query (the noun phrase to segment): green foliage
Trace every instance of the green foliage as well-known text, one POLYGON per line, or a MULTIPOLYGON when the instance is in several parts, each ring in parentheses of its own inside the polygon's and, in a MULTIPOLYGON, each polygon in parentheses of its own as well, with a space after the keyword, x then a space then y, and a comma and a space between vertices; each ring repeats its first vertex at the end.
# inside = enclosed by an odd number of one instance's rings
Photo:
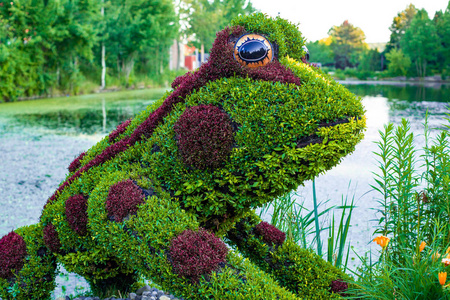
POLYGON ((388 62, 388 71, 391 76, 406 76, 409 69, 411 65, 411 61, 409 57, 405 55, 401 49, 399 49, 393 48, 390 52, 386 54, 386 58, 388 62))
POLYGON ((427 68, 429 64, 435 62, 439 48, 439 39, 436 30, 435 24, 429 19, 428 14, 425 10, 419 10, 415 16, 400 42, 402 48, 405 54, 409 56, 415 65, 415 72, 419 77, 423 77, 427 75, 427 68))
POLYGON ((324 66, 334 66, 334 55, 330 46, 325 43, 321 41, 317 41, 315 42, 308 42, 306 45, 309 51, 310 55, 310 61, 320 63, 324 66))

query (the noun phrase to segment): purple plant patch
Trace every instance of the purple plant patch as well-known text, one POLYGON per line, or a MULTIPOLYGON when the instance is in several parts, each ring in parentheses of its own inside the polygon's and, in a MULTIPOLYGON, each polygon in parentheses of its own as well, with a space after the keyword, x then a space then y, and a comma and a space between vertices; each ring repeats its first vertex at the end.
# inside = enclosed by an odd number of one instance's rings
POLYGON ((285 240, 286 236, 286 234, 274 226, 266 222, 260 222, 255 228, 255 233, 263 238, 264 242, 270 244, 272 243, 278 245, 282 245, 285 240))
POLYGON ((136 213, 138 209, 138 205, 144 203, 144 195, 141 189, 131 180, 127 178, 127 180, 117 183, 111 186, 108 195, 106 203, 106 209, 108 213, 108 217, 115 219, 113 221, 122 222, 125 217, 136 213))
POLYGON ((0 238, 0 278, 7 279, 13 277, 12 269, 16 272, 21 270, 24 264, 24 260, 27 254, 26 244, 22 237, 13 231, 0 238))
POLYGON ((88 220, 87 209, 87 200, 84 196, 80 194, 81 195, 76 195, 72 196, 67 199, 65 207, 66 217, 68 223, 72 230, 83 236, 87 234, 87 224, 88 220))
POLYGON ((180 275, 191 279, 192 281, 197 282, 200 275, 209 274, 213 271, 218 269, 220 264, 226 262, 226 257, 228 250, 224 242, 211 233, 200 227, 199 231, 186 230, 172 240, 171 246, 169 250, 169 255, 173 266, 174 272, 180 275))

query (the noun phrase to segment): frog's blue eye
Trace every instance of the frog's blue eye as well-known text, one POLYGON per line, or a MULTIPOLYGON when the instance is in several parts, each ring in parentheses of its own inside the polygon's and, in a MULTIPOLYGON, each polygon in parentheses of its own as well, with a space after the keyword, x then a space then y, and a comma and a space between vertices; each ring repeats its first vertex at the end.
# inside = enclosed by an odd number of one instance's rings
POLYGON ((234 57, 241 65, 253 68, 264 66, 273 60, 273 48, 271 44, 264 36, 257 34, 245 34, 239 38, 235 44, 234 49, 234 57))

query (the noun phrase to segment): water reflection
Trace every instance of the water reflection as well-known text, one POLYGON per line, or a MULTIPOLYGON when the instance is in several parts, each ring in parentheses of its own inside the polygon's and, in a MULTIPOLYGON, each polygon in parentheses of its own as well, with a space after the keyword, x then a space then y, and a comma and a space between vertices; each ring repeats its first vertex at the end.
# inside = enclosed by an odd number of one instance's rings
POLYGON ((7 117, 7 122, 3 124, 5 131, 19 131, 32 128, 35 131, 50 132, 54 134, 73 135, 103 135, 113 130, 116 126, 124 121, 133 117, 144 109, 153 102, 164 94, 165 90, 157 90, 138 94, 139 96, 130 97, 129 93, 113 97, 106 95, 89 96, 88 98, 72 99, 68 100, 64 98, 60 100, 51 99, 32 101, 27 104, 35 109, 28 107, 25 111, 22 108, 23 103, 13 103, 0 113, 0 117, 7 117))
POLYGON ((396 85, 392 84, 388 85, 372 84, 346 84, 347 88, 358 96, 381 96, 387 98, 389 101, 394 100, 404 100, 410 102, 419 101, 423 101, 446 102, 450 101, 450 86, 444 84, 418 85, 400 84, 396 85))

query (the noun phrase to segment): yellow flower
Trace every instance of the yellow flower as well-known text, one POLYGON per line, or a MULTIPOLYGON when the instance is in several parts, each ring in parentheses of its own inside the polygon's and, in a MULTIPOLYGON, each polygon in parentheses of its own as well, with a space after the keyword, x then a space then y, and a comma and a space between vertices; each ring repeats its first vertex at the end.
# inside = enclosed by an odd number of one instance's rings
POLYGON ((450 252, 450 247, 448 247, 445 253, 445 254, 449 254, 450 252))
POLYGON ((384 236, 380 236, 376 237, 373 241, 377 243, 379 245, 384 249, 386 248, 390 240, 388 237, 384 236))
POLYGON ((439 272, 438 275, 439 281, 442 286, 444 286, 446 281, 447 276, 447 272, 439 272))
POLYGON ((423 241, 422 241, 419 247, 420 252, 422 252, 424 249, 426 245, 427 244, 423 241))

